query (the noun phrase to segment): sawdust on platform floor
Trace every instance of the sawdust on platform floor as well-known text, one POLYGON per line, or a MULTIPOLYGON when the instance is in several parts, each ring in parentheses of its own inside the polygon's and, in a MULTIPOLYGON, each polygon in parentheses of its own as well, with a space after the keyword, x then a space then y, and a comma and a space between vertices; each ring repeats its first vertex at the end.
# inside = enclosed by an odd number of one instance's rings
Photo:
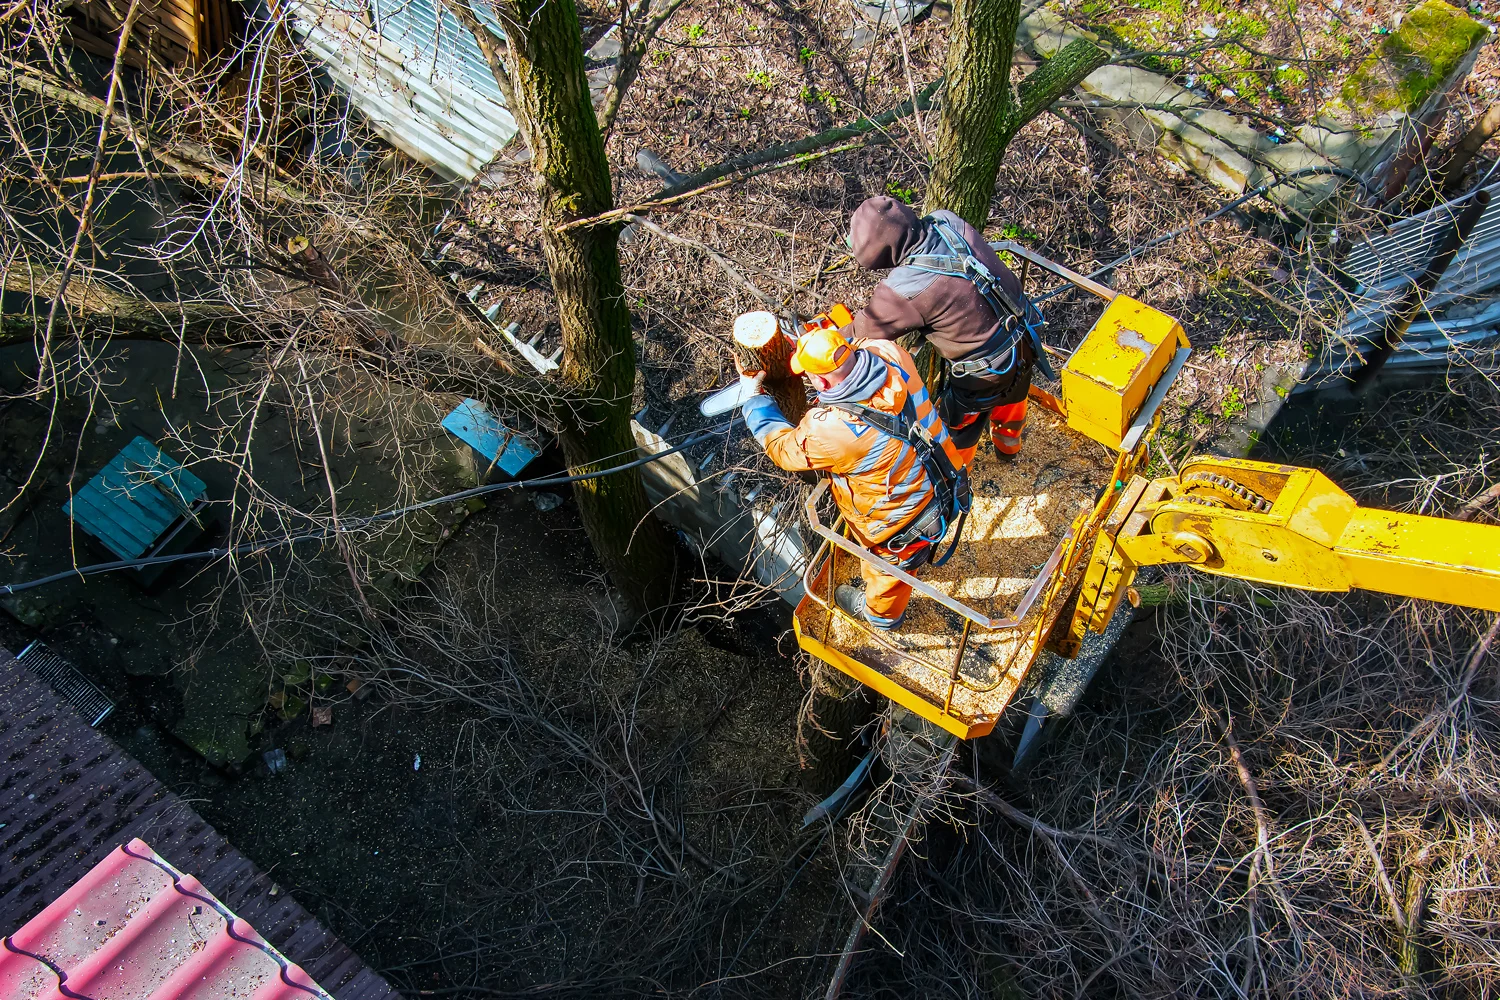
MULTIPOLYGON (((1034 405, 1029 417, 1023 451, 1014 461, 1000 461, 985 445, 971 468, 975 499, 959 545, 945 566, 922 568, 918 578, 991 618, 1011 616, 1076 517, 1090 508, 1113 472, 1114 452, 1066 428, 1062 417, 1034 405)), ((863 627, 835 613, 829 634, 833 644, 861 661, 877 667, 942 702, 963 626, 963 617, 919 593, 914 595, 901 628, 885 637, 907 654, 902 656, 877 644, 863 627)), ((953 703, 960 715, 993 715, 1003 708, 1023 679, 1037 644, 1041 609, 1039 600, 1014 629, 971 630, 953 703)), ((858 559, 841 552, 834 569, 836 582, 859 585, 858 559)), ((819 636, 825 622, 811 623, 819 636)))

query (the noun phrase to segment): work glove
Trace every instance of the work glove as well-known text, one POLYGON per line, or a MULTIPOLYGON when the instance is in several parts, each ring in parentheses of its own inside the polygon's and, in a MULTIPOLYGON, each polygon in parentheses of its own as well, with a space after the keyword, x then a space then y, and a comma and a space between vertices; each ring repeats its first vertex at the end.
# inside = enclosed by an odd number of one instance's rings
POLYGON ((760 371, 751 373, 743 372, 739 373, 739 380, 742 387, 746 387, 749 394, 760 394, 764 392, 763 384, 765 377, 765 372, 760 371))
POLYGON ((747 368, 737 353, 731 353, 731 358, 735 368, 742 380, 748 376, 764 376, 764 372, 759 369, 747 368))

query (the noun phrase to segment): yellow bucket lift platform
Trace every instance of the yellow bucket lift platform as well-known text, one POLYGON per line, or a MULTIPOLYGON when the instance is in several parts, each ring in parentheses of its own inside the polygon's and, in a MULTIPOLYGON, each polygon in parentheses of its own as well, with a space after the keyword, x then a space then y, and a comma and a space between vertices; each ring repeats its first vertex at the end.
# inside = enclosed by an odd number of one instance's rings
POLYGON ((839 516, 825 524, 827 480, 806 501, 807 522, 819 541, 804 574, 805 595, 793 614, 800 647, 927 720, 964 739, 988 735, 1016 695, 1043 648, 1076 657, 1086 630, 1103 632, 1139 567, 1180 562, 1214 574, 1314 591, 1362 589, 1500 611, 1500 528, 1361 507, 1317 471, 1243 460, 1199 456, 1184 464, 1178 477, 1149 480, 1141 476, 1166 394, 1192 349, 1174 318, 1102 286, 1013 243, 994 244, 1108 301, 1103 313, 1060 373, 1061 400, 1034 387, 1026 446, 1017 462, 978 458, 970 471, 977 498, 950 566, 914 575, 896 569, 850 539, 839 516), (879 632, 837 607, 836 587, 857 581, 860 560, 878 564, 914 587, 906 624, 894 633, 879 632), (1003 557, 1012 551, 1032 565, 1012 566, 1003 557))

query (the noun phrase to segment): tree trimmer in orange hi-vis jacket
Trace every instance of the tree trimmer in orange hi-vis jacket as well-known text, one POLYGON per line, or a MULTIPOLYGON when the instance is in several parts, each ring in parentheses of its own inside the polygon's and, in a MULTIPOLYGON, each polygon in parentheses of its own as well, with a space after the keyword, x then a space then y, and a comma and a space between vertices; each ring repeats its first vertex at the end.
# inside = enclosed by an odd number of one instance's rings
MULTIPOLYGON (((911 571, 933 560, 933 549, 969 509, 969 488, 961 457, 935 411, 911 355, 892 341, 851 341, 830 322, 815 321, 799 340, 791 361, 792 371, 808 375, 818 390, 818 403, 793 427, 768 395, 754 395, 742 405, 747 426, 775 464, 788 471, 823 470, 831 477, 831 491, 855 541, 896 566, 911 571)), ((911 586, 869 563, 861 563, 864 582, 863 607, 849 605, 859 594, 839 594, 839 603, 883 630, 899 626, 911 595, 911 586)))

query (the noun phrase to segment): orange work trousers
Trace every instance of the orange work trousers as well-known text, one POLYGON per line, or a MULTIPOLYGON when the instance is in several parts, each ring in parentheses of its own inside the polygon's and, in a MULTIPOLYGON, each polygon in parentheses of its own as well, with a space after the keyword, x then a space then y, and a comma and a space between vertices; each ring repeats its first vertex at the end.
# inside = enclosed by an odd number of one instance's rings
MULTIPOLYGON (((1019 453, 1022 445, 1022 436, 1027 414, 1027 398, 1017 402, 994 407, 987 413, 969 414, 957 424, 950 427, 950 432, 968 426, 987 416, 990 423, 990 438, 996 449, 1002 455, 1013 456, 1019 453)), ((967 466, 972 460, 979 444, 977 440, 969 448, 960 450, 960 454, 967 466)))
MULTIPOLYGON (((871 624, 879 628, 895 628, 900 624, 911 597, 912 587, 874 564, 861 559, 860 567, 865 586, 864 596, 866 615, 871 624)), ((919 540, 905 549, 896 551, 884 546, 861 540, 862 544, 876 555, 910 572, 925 564, 931 553, 931 543, 919 540)))

